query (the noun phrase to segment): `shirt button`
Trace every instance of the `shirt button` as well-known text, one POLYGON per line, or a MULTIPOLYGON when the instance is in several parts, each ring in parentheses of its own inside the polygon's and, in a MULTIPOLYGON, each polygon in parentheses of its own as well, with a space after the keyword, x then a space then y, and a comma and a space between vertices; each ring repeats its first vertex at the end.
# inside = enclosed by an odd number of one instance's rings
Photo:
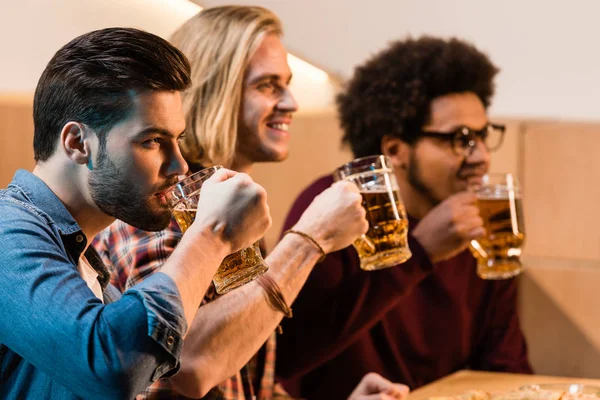
POLYGON ((167 339, 167 344, 168 346, 172 346, 174 344, 174 340, 175 341, 173 336, 169 336, 167 339))
POLYGON ((83 242, 84 240, 83 236, 81 235, 77 235, 76 237, 76 241, 79 243, 83 242))

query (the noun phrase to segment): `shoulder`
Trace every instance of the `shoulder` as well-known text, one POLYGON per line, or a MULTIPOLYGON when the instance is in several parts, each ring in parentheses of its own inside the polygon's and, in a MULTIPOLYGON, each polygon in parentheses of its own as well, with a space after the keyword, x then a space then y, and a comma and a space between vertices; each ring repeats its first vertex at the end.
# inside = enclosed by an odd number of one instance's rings
POLYGON ((30 269, 36 267, 35 259, 42 259, 52 261, 68 262, 68 256, 58 227, 44 211, 23 199, 0 195, 0 252, 0 267, 10 266, 13 271, 17 271, 21 268, 30 269))
POLYGON ((40 228, 46 227, 53 222, 48 215, 42 210, 24 199, 21 199, 8 195, 4 189, 0 193, 0 218, 2 221, 0 231, 13 230, 16 228, 23 229, 27 224, 31 227, 36 226, 40 228))

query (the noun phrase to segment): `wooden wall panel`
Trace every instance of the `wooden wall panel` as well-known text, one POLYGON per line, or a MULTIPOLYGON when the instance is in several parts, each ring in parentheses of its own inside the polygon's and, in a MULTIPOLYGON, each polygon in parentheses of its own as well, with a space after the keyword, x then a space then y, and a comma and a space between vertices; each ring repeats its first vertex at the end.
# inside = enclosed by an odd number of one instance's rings
POLYGON ((523 125, 521 121, 509 119, 496 119, 492 118, 492 121, 507 125, 503 143, 500 149, 493 153, 490 168, 490 172, 494 173, 507 172, 519 173, 520 169, 520 164, 522 155, 520 150, 521 132, 523 125))
POLYGON ((9 183, 17 169, 22 168, 30 170, 34 167, 33 150, 33 130, 32 107, 32 96, 28 95, 0 95, 0 187, 4 187, 9 183))
POLYGON ((523 167, 524 181, 524 200, 527 240, 526 249, 527 254, 537 256, 596 260, 600 260, 600 230, 596 228, 600 218, 600 185, 600 158, 598 154, 600 147, 600 124, 552 122, 528 124, 524 132, 524 163, 523 167))
POLYGON ((594 378, 600 378, 600 319, 597 314, 600 307, 600 298, 597 294, 600 281, 600 262, 568 259, 555 259, 535 257, 527 257, 526 262, 527 270, 520 279, 520 316, 523 329, 529 345, 530 360, 535 372, 540 374, 594 378))
POLYGON ((524 122, 521 132, 521 174, 524 180, 524 205, 526 237, 525 252, 525 273, 521 280, 520 293, 520 306, 523 328, 529 343, 532 364, 538 373, 580 377, 600 377, 600 319, 596 317, 600 303, 597 290, 600 285, 600 233, 596 227, 600 217, 599 200, 600 158, 597 154, 600 143, 600 124, 551 121, 524 122))

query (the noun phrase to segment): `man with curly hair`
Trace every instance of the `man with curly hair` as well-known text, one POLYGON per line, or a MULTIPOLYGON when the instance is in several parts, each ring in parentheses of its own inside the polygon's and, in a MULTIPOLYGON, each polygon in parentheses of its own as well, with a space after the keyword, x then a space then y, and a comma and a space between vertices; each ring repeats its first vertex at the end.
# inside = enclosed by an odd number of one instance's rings
MULTIPOLYGON (((285 321, 277 352, 277 373, 290 393, 314 400, 332 398, 349 392, 356 381, 368 371, 374 371, 393 381, 405 383, 413 389, 461 369, 531 373, 525 340, 521 331, 516 306, 517 287, 514 280, 486 281, 477 277, 475 260, 467 248, 470 241, 484 234, 483 224, 476 206, 476 196, 467 188, 480 183, 490 164, 490 153, 501 145, 505 127, 489 122, 486 111, 494 91, 493 79, 498 70, 487 57, 471 45, 457 39, 444 40, 430 37, 395 42, 356 70, 344 93, 339 95, 337 101, 345 141, 357 157, 380 154, 390 157, 409 218, 409 243, 413 257, 403 265, 372 272, 360 270, 358 254, 351 246, 331 254, 315 268, 294 304, 294 318, 285 321)), ((326 176, 316 181, 299 196, 288 215, 284 230, 292 226, 313 198, 332 183, 332 176, 326 176)))

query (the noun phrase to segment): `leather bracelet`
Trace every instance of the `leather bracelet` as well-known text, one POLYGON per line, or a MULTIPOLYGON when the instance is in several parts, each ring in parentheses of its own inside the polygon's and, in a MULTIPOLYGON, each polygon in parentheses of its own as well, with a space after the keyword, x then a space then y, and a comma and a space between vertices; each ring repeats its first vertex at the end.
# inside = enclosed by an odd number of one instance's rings
MULTIPOLYGON (((268 274, 264 274, 258 277, 257 282, 263 289, 272 308, 283 313, 288 319, 293 317, 292 309, 288 306, 278 285, 268 274)), ((279 334, 283 333, 280 325, 277 328, 279 334)))
POLYGON ((284 232, 282 236, 284 236, 289 233, 293 233, 299 235, 303 237, 309 241, 317 247, 321 254, 320 258, 317 260, 317 264, 321 262, 325 259, 326 255, 325 251, 323 249, 316 240, 309 235, 303 232, 297 230, 289 229, 284 232))

